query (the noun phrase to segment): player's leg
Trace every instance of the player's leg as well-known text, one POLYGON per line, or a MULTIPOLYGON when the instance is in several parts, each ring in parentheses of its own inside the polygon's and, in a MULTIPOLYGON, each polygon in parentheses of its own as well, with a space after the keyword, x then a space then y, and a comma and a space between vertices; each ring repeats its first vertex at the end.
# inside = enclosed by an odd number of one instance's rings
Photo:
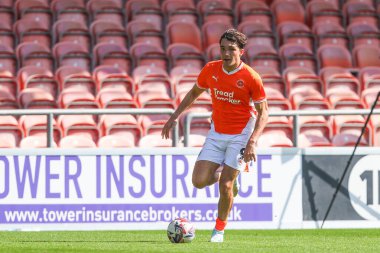
POLYGON ((195 187, 199 189, 206 187, 215 183, 219 180, 220 175, 221 174, 217 171, 220 166, 220 164, 214 162, 203 160, 197 160, 195 164, 192 176, 192 182, 194 186, 195 187))

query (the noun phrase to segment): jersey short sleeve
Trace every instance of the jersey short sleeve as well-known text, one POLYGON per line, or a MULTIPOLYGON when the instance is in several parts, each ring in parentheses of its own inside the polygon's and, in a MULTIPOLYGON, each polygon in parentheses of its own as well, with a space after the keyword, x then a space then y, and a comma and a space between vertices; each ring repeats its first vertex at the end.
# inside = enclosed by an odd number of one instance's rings
POLYGON ((197 81, 197 86, 200 88, 204 89, 208 89, 209 87, 208 83, 207 81, 210 76, 211 70, 211 68, 210 63, 207 63, 203 68, 198 76, 197 81))
POLYGON ((266 100, 266 95, 263 84, 262 80, 258 73, 254 72, 252 74, 254 81, 253 85, 251 87, 251 97, 253 102, 255 103, 259 103, 266 100))

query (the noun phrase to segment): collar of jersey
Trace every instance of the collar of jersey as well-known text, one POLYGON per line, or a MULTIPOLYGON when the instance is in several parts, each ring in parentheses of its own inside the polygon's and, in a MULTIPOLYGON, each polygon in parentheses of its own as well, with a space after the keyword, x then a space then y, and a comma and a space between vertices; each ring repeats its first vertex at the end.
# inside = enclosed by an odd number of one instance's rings
POLYGON ((231 75, 239 71, 243 66, 243 61, 241 61, 238 67, 235 69, 229 72, 224 69, 223 64, 222 67, 223 72, 227 74, 227 75, 231 75))

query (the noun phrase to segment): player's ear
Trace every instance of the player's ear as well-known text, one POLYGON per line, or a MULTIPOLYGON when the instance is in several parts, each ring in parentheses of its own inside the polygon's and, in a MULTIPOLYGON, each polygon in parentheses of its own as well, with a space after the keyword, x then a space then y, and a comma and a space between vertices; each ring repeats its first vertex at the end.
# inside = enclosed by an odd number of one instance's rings
POLYGON ((241 49, 240 51, 240 55, 241 57, 244 53, 245 52, 244 49, 241 49))

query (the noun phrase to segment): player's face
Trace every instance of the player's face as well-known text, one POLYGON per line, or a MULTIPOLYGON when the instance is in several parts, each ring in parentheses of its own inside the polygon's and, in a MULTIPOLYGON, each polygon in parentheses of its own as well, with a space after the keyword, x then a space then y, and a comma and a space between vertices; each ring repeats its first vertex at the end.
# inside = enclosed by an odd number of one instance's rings
POLYGON ((223 61, 223 66, 225 70, 230 71, 231 71, 238 67, 240 63, 240 58, 245 50, 239 48, 237 44, 228 40, 224 38, 221 42, 220 47, 221 54, 221 58, 223 61))

